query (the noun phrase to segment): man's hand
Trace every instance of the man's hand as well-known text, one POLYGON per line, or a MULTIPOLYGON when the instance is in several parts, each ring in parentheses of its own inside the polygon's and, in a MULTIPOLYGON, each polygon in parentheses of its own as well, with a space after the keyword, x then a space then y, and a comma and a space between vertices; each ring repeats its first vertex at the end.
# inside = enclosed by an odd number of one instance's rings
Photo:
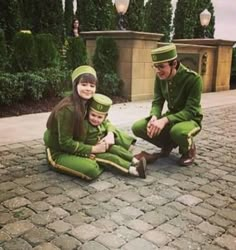
POLYGON ((162 117, 164 118, 156 119, 151 119, 148 124, 147 129, 147 135, 151 138, 152 138, 157 135, 159 134, 169 121, 168 120, 166 117, 162 117))

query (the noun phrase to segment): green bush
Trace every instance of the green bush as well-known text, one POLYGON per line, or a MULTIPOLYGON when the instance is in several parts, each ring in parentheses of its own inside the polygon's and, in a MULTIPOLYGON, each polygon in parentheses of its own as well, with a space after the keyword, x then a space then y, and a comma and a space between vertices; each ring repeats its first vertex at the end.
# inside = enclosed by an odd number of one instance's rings
POLYGON ((4 32, 1 28, 0 30, 0 70, 4 71, 6 66, 8 63, 7 55, 7 51, 4 32))
POLYGON ((12 68, 14 72, 25 72, 34 70, 36 65, 37 65, 35 53, 35 45, 33 35, 29 32, 17 32, 15 36, 13 42, 13 47, 12 64, 12 68))
POLYGON ((67 83, 70 82, 70 72, 60 70, 59 68, 48 68, 38 72, 36 73, 41 77, 45 79, 46 83, 46 84, 43 96, 45 97, 58 96, 63 96, 64 91, 68 89, 68 85, 70 85, 69 88, 70 90, 72 85, 67 83))
POLYGON ((232 83, 236 83, 236 47, 233 48, 232 57, 231 71, 231 75, 230 80, 232 83))
POLYGON ((98 87, 98 91, 104 94, 109 95, 116 95, 120 94, 121 84, 122 82, 117 75, 118 52, 118 48, 113 38, 103 37, 98 37, 96 41, 96 47, 95 52, 93 58, 93 64, 97 72, 99 84, 98 87))
POLYGON ((37 59, 37 64, 38 68, 42 69, 50 67, 55 67, 59 65, 59 54, 55 45, 53 36, 50 34, 37 34, 35 37, 35 43, 37 59))
POLYGON ((40 76, 34 73, 31 73, 27 72, 25 73, 18 73, 17 76, 19 84, 24 86, 24 98, 28 100, 38 100, 42 99, 44 93, 46 88, 47 80, 40 76))
POLYGON ((68 43, 66 51, 66 58, 67 68, 69 69, 73 69, 77 67, 82 65, 87 64, 87 53, 85 44, 82 38, 78 37, 69 37, 67 41, 68 43))
POLYGON ((99 83, 98 86, 98 92, 102 93, 109 96, 113 96, 118 95, 120 94, 120 90, 121 88, 122 82, 119 78, 116 73, 112 72, 111 73, 107 73, 103 75, 102 83, 99 83))
POLYGON ((106 73, 111 72, 116 72, 118 60, 118 48, 114 39, 109 37, 103 37, 101 36, 96 39, 96 47, 95 52, 93 58, 93 62, 94 66, 99 73, 102 72, 106 73))
POLYGON ((21 82, 19 82, 17 76, 13 74, 7 73, 1 73, 0 71, 0 104, 3 105, 9 105, 13 103, 16 103, 22 100, 23 100, 24 88, 24 84, 21 82))

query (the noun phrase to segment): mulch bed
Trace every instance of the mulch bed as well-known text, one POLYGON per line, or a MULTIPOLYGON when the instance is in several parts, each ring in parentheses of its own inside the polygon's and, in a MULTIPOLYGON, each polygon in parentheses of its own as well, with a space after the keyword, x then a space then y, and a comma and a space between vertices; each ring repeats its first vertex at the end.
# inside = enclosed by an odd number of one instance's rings
MULTIPOLYGON (((52 97, 50 98, 37 101, 32 101, 26 100, 23 102, 17 104, 7 105, 1 105, 0 110, 0 118, 6 117, 17 116, 28 114, 47 112, 51 111, 52 109, 61 99, 60 97, 52 97)), ((128 102, 127 98, 117 96, 113 96, 115 97, 112 97, 113 103, 119 103, 128 102)))

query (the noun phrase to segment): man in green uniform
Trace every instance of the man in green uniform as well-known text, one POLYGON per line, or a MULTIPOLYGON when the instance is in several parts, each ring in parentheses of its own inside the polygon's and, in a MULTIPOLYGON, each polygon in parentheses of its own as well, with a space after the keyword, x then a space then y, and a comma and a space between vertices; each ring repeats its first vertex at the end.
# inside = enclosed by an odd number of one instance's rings
POLYGON ((109 108, 112 104, 112 100, 108 97, 104 95, 100 94, 95 94, 92 99, 87 116, 87 118, 84 122, 84 138, 82 138, 82 142, 86 145, 97 145, 105 140, 104 138, 107 136, 108 132, 113 132, 115 140, 113 144, 106 144, 106 152, 94 154, 94 158, 101 166, 107 167, 114 168, 126 173, 143 178, 146 178, 145 169, 146 171, 146 161, 144 157, 137 160, 129 150, 130 146, 135 143, 136 139, 123 131, 115 127, 107 118, 109 108))
POLYGON ((179 146, 180 155, 179 164, 185 166, 191 165, 194 161, 196 153, 196 148, 192 138, 201 130, 202 113, 200 104, 202 88, 202 79, 197 73, 187 68, 178 61, 177 58, 176 46, 174 44, 170 44, 153 50, 151 54, 154 68, 157 76, 155 81, 154 94, 150 116, 135 122, 132 127, 132 130, 135 135, 144 139, 156 146, 161 148, 160 153, 150 154, 143 152, 135 156, 138 158, 145 156, 148 162, 153 161, 161 157, 168 157, 173 148, 179 146), (168 111, 162 115, 163 107, 165 100, 167 103, 168 111))

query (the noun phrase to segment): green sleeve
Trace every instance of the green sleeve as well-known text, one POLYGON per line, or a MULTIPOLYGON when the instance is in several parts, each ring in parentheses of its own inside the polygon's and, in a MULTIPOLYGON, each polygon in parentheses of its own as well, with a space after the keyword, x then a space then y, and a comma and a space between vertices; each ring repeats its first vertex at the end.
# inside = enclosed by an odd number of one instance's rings
POLYGON ((69 153, 79 155, 86 155, 91 153, 92 147, 91 145, 87 145, 82 142, 81 142, 74 140, 73 131, 73 111, 67 108, 65 108, 57 112, 57 116, 56 114, 58 129, 58 142, 60 146, 61 150, 62 150, 69 153))
POLYGON ((172 123, 176 123, 184 121, 194 120, 200 115, 201 111, 201 106, 200 106, 202 87, 202 81, 200 76, 199 76, 194 79, 192 84, 185 85, 188 86, 187 92, 188 90, 188 95, 184 108, 178 112, 174 114, 167 115, 167 117, 171 124, 172 123))
POLYGON ((159 79, 156 77, 154 89, 154 97, 152 103, 152 107, 150 113, 151 116, 154 115, 158 118, 162 116, 161 115, 163 107, 165 100, 162 94, 161 88, 160 84, 161 84, 159 79))
POLYGON ((105 127, 107 132, 115 132, 116 128, 108 119, 106 119, 103 124, 104 124, 105 127))

